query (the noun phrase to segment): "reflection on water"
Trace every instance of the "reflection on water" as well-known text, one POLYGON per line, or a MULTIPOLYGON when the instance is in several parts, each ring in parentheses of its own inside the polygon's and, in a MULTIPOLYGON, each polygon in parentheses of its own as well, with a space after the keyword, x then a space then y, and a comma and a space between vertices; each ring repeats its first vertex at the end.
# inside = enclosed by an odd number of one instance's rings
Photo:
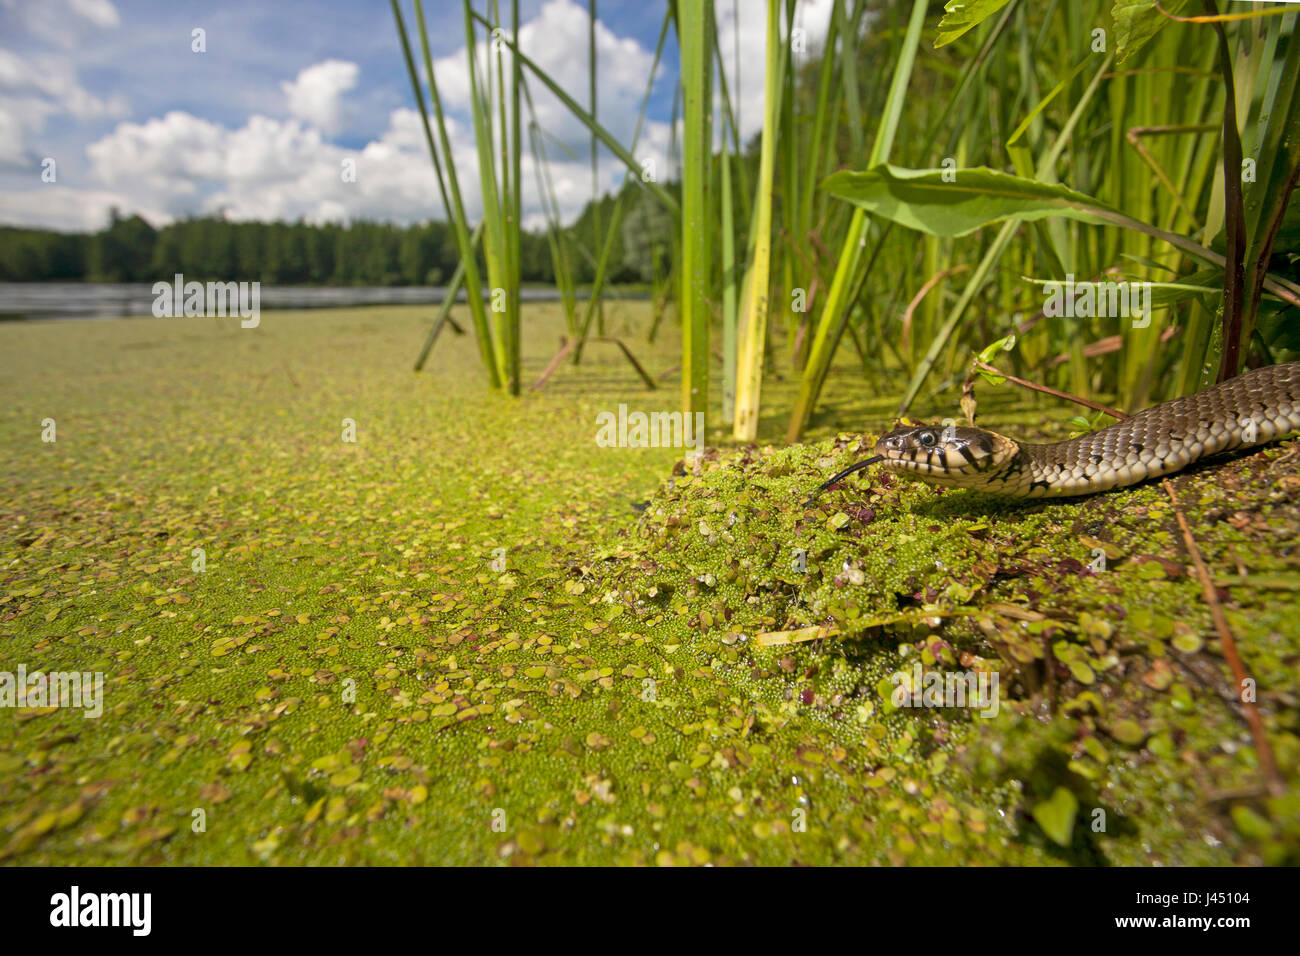
MULTIPOLYGON (((0 283, 0 319, 83 318, 113 318, 131 315, 151 315, 155 297, 150 283, 0 283)), ((446 287, 323 287, 277 286, 263 284, 260 289, 261 310, 351 307, 370 305, 439 304, 445 296, 446 287)), ((525 288, 520 293, 524 301, 543 301, 559 299, 555 289, 525 288)), ((464 302, 463 289, 458 298, 464 302)))

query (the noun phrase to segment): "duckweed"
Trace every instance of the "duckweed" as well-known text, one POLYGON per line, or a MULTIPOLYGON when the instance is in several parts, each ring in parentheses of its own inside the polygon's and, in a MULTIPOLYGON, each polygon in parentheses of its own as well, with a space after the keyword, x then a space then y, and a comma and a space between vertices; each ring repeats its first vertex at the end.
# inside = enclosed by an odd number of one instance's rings
MULTIPOLYGON (((1289 793, 1268 796, 1225 661, 1165 494, 1156 485, 1070 502, 1018 504, 906 483, 868 470, 804 509, 806 492, 863 452, 887 422, 888 395, 863 400, 851 378, 832 376, 826 395, 862 423, 863 433, 815 432, 809 445, 729 447, 720 431, 699 459, 668 449, 604 449, 594 443, 596 413, 623 400, 669 409, 673 389, 648 393, 626 368, 598 354, 520 402, 483 390, 471 341, 443 339, 423 376, 396 373, 412 358, 429 316, 416 307, 266 316, 255 333, 209 320, 37 323, 0 327, 5 366, 0 426, 0 670, 103 672, 103 716, 64 707, 0 708, 0 858, 10 863, 275 864, 1256 864, 1300 861, 1294 786, 1300 762, 1295 665, 1300 648, 1295 577, 1300 526, 1292 442, 1175 481, 1243 655, 1289 793), (996 712, 922 694, 930 673, 945 691, 997 679, 996 712), (45 417, 58 421, 57 443, 40 442, 45 417), (802 636, 768 647, 759 637, 779 630, 802 636), (340 441, 341 419, 356 421, 358 442, 340 441)), ((980 404, 1012 434, 1050 440, 1039 406, 999 391, 980 404)), ((563 321, 539 306, 525 368, 541 370, 563 321)), ((643 360, 667 369, 676 357, 633 336, 643 360)), ((639 328, 643 307, 617 304, 609 321, 639 328)), ((775 387, 764 400, 786 408, 790 395, 775 387)))

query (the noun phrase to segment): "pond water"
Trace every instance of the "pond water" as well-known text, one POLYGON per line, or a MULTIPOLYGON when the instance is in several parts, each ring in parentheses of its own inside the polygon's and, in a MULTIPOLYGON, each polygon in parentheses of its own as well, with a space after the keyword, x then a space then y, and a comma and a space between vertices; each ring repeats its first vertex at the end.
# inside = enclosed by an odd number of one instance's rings
MULTIPOLYGON (((0 283, 0 320, 67 318, 109 318, 151 314, 155 297, 151 283, 116 283, 43 282, 39 283, 0 283)), ((446 293, 446 287, 328 287, 278 286, 263 284, 260 289, 260 306, 262 310, 355 307, 369 305, 440 304, 446 293)), ((558 292, 552 288, 524 288, 520 295, 525 302, 558 300, 558 292)), ((463 289, 458 297, 464 302, 463 289)))

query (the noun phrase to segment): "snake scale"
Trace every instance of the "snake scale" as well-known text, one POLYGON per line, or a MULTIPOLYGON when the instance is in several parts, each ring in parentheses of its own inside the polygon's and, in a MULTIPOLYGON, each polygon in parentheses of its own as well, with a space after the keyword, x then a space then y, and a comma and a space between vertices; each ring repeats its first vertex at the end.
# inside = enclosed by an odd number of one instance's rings
POLYGON ((917 426, 898 428, 878 439, 873 456, 835 475, 814 492, 813 497, 854 472, 879 461, 889 472, 935 484, 1021 498, 1084 495, 1129 486, 1151 478, 1172 474, 1207 456, 1268 443, 1300 430, 1300 360, 1256 369, 1197 393, 1150 407, 1097 432, 1051 444, 1020 443, 984 428, 917 426))

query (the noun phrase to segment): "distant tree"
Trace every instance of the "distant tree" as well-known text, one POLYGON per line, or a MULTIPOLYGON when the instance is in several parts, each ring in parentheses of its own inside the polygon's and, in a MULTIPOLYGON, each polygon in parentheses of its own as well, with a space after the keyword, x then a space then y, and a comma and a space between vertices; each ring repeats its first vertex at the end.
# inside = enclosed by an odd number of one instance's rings
POLYGON ((339 227, 329 224, 310 229, 307 235, 307 261, 309 278, 312 283, 324 284, 335 281, 335 252, 339 227))
POLYGON ((204 235, 204 277, 222 280, 230 280, 235 278, 237 269, 237 253, 234 234, 235 226, 223 219, 211 219, 202 221, 205 226, 204 235))
POLYGON ((526 232, 521 235, 520 252, 522 279, 526 281, 551 284, 555 281, 554 265, 548 240, 544 234, 535 234, 526 232))
POLYGON ((92 278, 98 281, 118 282, 143 281, 148 278, 156 237, 155 230, 141 217, 137 215, 122 219, 115 207, 111 212, 109 227, 92 238, 89 259, 89 271, 92 278))
POLYGON ((267 226, 263 234, 262 255, 259 269, 254 273, 260 282, 275 283, 279 281, 281 252, 280 247, 283 230, 281 223, 272 223, 267 226))
POLYGON ((400 241, 393 227, 374 223, 367 223, 364 227, 366 242, 363 260, 363 273, 367 284, 378 285, 396 285, 401 283, 402 274, 399 262, 400 256, 400 241))
POLYGON ((184 272, 180 230, 173 224, 166 227, 159 232, 149 270, 156 281, 161 280, 169 280, 175 273, 184 272))
POLYGON ((422 226, 413 226, 405 231, 402 237, 399 258, 403 280, 406 284, 415 285, 421 284, 433 265, 434 251, 433 238, 422 226))
POLYGON ((306 235, 306 226, 302 222, 292 225, 280 225, 280 265, 278 281, 285 284, 300 284, 308 281, 310 275, 308 261, 306 235))
POLYGON ((195 279, 206 278, 205 260, 207 252, 202 220, 186 219, 176 223, 175 227, 180 237, 181 259, 181 272, 195 279))
POLYGON ((337 231, 335 244, 333 281, 337 284, 350 284, 354 281, 357 271, 353 254, 353 249, 355 245, 355 234, 351 228, 344 228, 337 231))
POLYGON ((36 244, 24 230, 11 229, 7 228, 0 232, 0 280, 9 281, 38 281, 47 277, 41 271, 40 258, 35 249, 36 244))
MULTIPOLYGON (((350 225, 244 221, 232 222, 222 216, 179 219, 157 231, 138 215, 125 218, 114 208, 106 228, 89 235, 0 226, 0 281, 78 280, 154 282, 179 272, 194 280, 234 280, 316 284, 437 285, 448 280, 461 261, 455 233, 447 223, 429 222, 404 226, 358 220, 350 225)), ((669 247, 667 215, 634 184, 628 184, 624 224, 615 237, 608 278, 612 282, 647 279, 652 247, 661 246, 663 255, 669 247)), ((520 238, 521 281, 553 284, 555 277, 547 235, 523 232, 520 238)), ((591 282, 599 249, 590 250, 593 207, 590 203, 568 232, 574 242, 574 262, 578 282, 591 282)), ((600 197, 605 227, 611 222, 615 196, 600 197)), ((481 272, 486 273, 481 245, 477 257, 481 272)))
POLYGON ((0 281, 78 280, 84 277, 90 237, 83 234, 72 234, 4 227, 0 227, 0 281))
POLYGON ((666 257, 672 246, 672 218, 659 200, 643 191, 637 190, 636 194, 627 198, 629 206, 622 223, 622 233, 624 252, 622 263, 625 269, 637 279, 644 282, 650 281, 654 274, 654 260, 656 246, 661 257, 666 257))
POLYGON ((47 243, 50 251, 48 263, 48 270, 44 277, 56 280, 69 280, 83 278, 86 266, 86 249, 88 242, 87 237, 81 235, 57 233, 39 233, 40 241, 47 243))
POLYGON ((263 256, 265 226, 261 223, 248 222, 239 224, 235 239, 236 265, 236 278, 243 281, 251 281, 259 278, 263 256))

